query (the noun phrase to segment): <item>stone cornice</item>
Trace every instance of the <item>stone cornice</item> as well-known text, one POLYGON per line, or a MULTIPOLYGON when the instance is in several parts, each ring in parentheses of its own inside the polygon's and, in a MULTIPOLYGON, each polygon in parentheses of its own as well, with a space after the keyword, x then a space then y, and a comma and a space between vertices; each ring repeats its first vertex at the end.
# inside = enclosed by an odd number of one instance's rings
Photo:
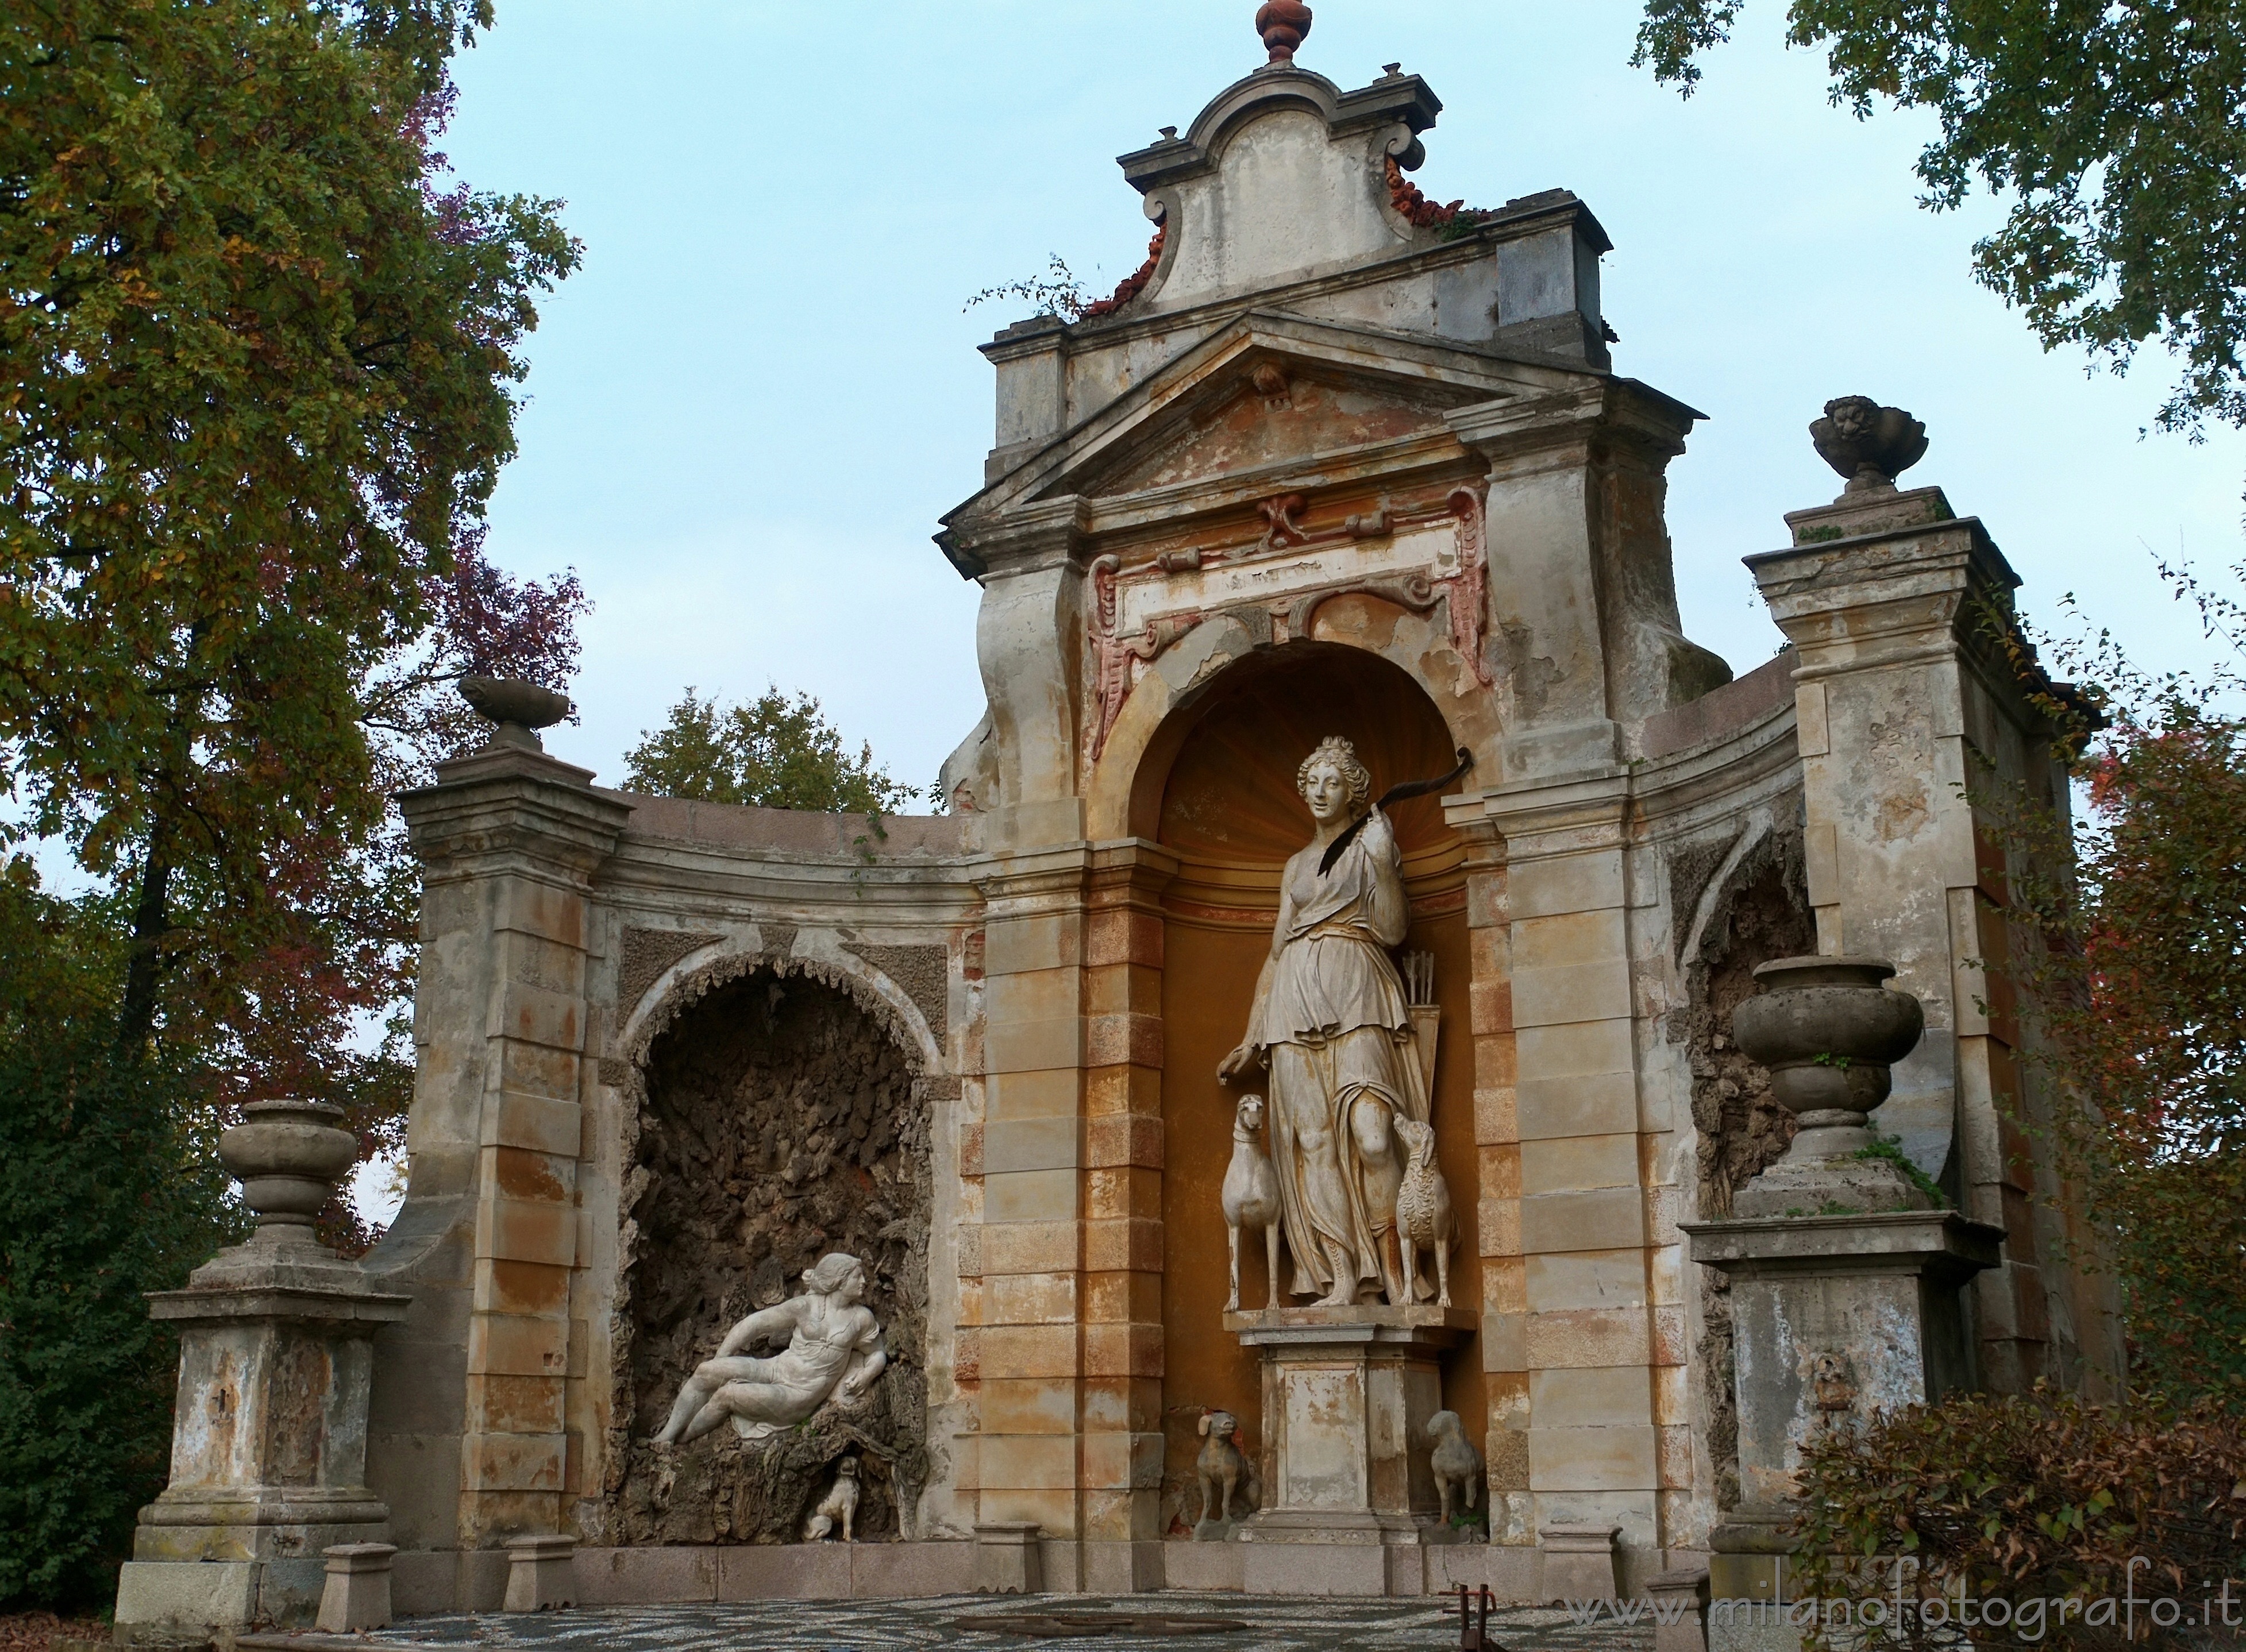
POLYGON ((1576 452, 1595 438, 1630 443, 1665 458, 1681 453, 1692 424, 1707 416, 1637 380, 1593 377, 1588 381, 1546 394, 1494 401, 1453 411, 1446 420, 1461 442, 1496 464, 1530 455, 1556 454, 1565 462, 1575 462, 1576 452))
POLYGON ((407 822, 410 843, 430 880, 517 871, 581 883, 615 850, 632 809, 591 787, 591 772, 557 761, 543 753, 514 748, 492 748, 437 768, 438 784, 398 793, 396 799, 407 822))
POLYGON ((1082 480, 1127 461, 1138 430, 1155 431, 1189 413, 1198 398, 1226 394, 1232 364, 1261 350, 1280 363, 1298 360, 1321 371, 1336 371, 1441 406, 1488 407, 1514 398, 1535 398, 1609 382, 1598 369, 1354 323, 1315 319, 1274 309, 1260 295, 1254 308, 1226 306, 1227 320, 1124 393, 1055 437, 1026 452, 977 493, 948 513, 936 541, 969 577, 982 572, 973 545, 989 522, 1014 517, 1022 501, 1048 488, 1069 490, 1044 503, 1057 504, 1092 484, 1082 480))
POLYGON ((1618 764, 1598 770, 1520 782, 1443 799, 1446 820, 1460 828, 1478 817, 1492 821, 1506 840, 1509 863, 1620 844, 1630 806, 1630 777, 1627 767, 1618 764))
POLYGON ((1092 506, 1082 495, 1072 494, 1025 503, 993 515, 958 518, 935 538, 948 559, 967 578, 1006 577, 1087 561, 1092 506))

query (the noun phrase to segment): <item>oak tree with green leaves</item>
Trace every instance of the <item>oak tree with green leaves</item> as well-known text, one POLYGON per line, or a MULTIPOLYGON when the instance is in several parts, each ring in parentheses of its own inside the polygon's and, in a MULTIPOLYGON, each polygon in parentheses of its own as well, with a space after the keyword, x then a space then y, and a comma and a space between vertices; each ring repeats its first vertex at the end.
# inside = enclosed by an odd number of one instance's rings
MULTIPOLYGON (((2004 226, 1974 248, 1975 277, 2022 313, 2046 349, 2077 344, 2120 371, 2145 343, 2158 340, 2179 360, 2181 379, 2156 415, 2161 428, 2195 433, 2209 422, 2246 425, 2246 9, 2239 0, 1789 0, 1789 44, 1827 50, 1834 101, 1864 119, 1881 103, 1931 111, 1940 128, 1916 163, 1926 207, 1952 210, 1982 184, 2009 202, 2004 226)), ((1702 81, 1701 55, 1726 40, 1746 0, 1647 0, 1632 60, 1689 96, 1702 81)))
POLYGON ((689 687, 662 729, 646 732, 627 757, 626 789, 653 794, 781 809, 871 814, 896 812, 919 795, 918 789, 902 785, 876 765, 868 743, 854 758, 813 697, 799 693, 792 702, 774 686, 753 702, 728 706, 689 687))

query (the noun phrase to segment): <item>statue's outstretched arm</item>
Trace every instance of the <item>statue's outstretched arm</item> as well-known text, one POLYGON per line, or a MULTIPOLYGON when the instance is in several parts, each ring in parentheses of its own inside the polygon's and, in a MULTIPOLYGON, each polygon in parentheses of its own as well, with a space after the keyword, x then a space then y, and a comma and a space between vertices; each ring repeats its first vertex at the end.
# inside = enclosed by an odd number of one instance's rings
POLYGON ((1385 813, 1376 807, 1367 818, 1362 846, 1373 870, 1373 887, 1366 914, 1375 937, 1382 945, 1393 948, 1402 942, 1409 928, 1409 908, 1403 880, 1400 848, 1385 813))
POLYGON ((737 1322, 726 1335, 717 1351, 716 1358, 729 1357, 763 1337, 779 1338, 792 1334, 798 1324, 804 1298, 797 1297, 755 1313, 737 1322))

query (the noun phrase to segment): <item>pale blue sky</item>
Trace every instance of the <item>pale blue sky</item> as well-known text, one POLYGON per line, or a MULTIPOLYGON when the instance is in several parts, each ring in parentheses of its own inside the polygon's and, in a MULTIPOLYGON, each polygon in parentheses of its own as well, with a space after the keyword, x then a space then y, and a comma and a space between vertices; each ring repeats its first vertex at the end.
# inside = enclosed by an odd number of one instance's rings
MULTIPOLYGON (((990 426, 990 369, 973 348, 1026 306, 961 307, 980 288, 1038 271, 1055 251, 1102 291, 1139 263, 1149 229, 1114 164, 1258 64, 1251 0, 1160 0, 1107 8, 1004 0, 915 5, 767 3, 763 0, 500 0, 499 29, 457 65, 463 97, 446 147, 471 182, 564 197, 586 265, 545 307, 516 459, 493 504, 493 554, 521 573, 575 565, 596 602, 576 691, 583 724, 554 731, 549 748, 615 782, 626 749, 690 683, 729 695, 807 689, 902 779, 923 785, 981 711, 971 636, 977 596, 929 542, 940 515, 977 488, 990 426)), ((2120 380, 2086 376, 2079 355, 2044 356, 2017 318, 1969 279, 1969 246, 1998 215, 1988 203, 1943 218, 1918 210, 1910 166, 1929 125, 1888 112, 1864 125, 1827 105, 1821 58, 1782 49, 1780 0, 1758 0, 1690 103, 1627 66, 1637 8, 1626 0, 1321 0, 1300 63, 1351 88, 1399 59, 1446 102, 1418 180, 1432 197, 1483 205, 1557 185, 1582 194, 1616 242, 1603 279, 1618 367, 1710 414, 1672 469, 1670 514, 1686 630, 1746 670, 1777 645, 1739 558, 1783 543, 1782 512, 1827 500, 1838 487, 1804 432, 1827 398, 1861 391, 1909 408, 1929 425, 1933 447, 1909 480, 1943 485, 1959 513, 1983 516, 2045 618, 2066 590, 2149 657, 2180 662, 2208 650, 2152 576, 2148 550, 2236 561, 2246 439, 2138 438, 2169 380, 2163 358, 2120 380)))

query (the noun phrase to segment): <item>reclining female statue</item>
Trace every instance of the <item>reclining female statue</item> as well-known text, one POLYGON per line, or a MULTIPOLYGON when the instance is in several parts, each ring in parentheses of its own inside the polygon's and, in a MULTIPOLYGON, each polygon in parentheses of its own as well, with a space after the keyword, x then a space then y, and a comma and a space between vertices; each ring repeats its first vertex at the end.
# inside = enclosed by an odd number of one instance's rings
POLYGON ((1389 950, 1403 940, 1408 921, 1400 850, 1385 813, 1371 805, 1371 776, 1347 740, 1328 738, 1299 766, 1297 783, 1317 825, 1311 842, 1286 863, 1271 952, 1262 969, 1245 1037, 1218 1068, 1226 1083, 1268 1064, 1270 1151, 1279 1183, 1282 1228, 1296 1267, 1292 1294, 1318 1295, 1318 1306, 1347 1306, 1382 1292, 1391 1303, 1407 1304, 1426 1292, 1405 1275, 1395 1237, 1396 1196, 1405 1166, 1392 1124, 1399 1116, 1426 1122, 1430 1104, 1413 1043, 1405 992, 1389 950))
POLYGON ((861 1398, 887 1366, 879 1327, 869 1310, 859 1305, 868 1285, 862 1263, 854 1257, 840 1253, 827 1254, 801 1276, 803 1294, 742 1319, 725 1335, 714 1357, 701 1363, 682 1387, 658 1444, 691 1442, 731 1419, 745 1438, 762 1439, 810 1417, 832 1397, 847 1404, 861 1398), (738 1352, 755 1342, 787 1336, 787 1347, 775 1357, 746 1357, 738 1352))

